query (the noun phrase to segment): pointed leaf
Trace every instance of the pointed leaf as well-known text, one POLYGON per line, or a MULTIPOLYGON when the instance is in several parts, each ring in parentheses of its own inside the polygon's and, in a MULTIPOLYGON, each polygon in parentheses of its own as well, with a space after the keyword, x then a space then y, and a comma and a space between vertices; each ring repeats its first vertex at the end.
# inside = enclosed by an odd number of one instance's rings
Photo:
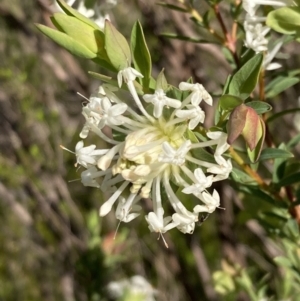
POLYGON ((300 181, 300 172, 299 172, 292 174, 285 177, 276 184, 281 187, 286 186, 293 185, 291 184, 299 183, 300 181))
POLYGON ((135 69, 139 71, 145 77, 139 79, 142 84, 144 88, 148 89, 151 76, 151 71, 152 65, 150 53, 147 46, 144 35, 142 27, 139 21, 137 21, 134 25, 131 34, 131 50, 132 52, 134 65, 135 69))
POLYGON ((250 107, 255 110, 258 115, 259 115, 263 114, 272 110, 272 106, 265 102, 261 101, 251 101, 246 103, 246 106, 250 107))
POLYGON ((277 31, 284 34, 296 34, 300 29, 300 7, 283 7, 278 9, 277 9, 269 13, 267 19, 267 26, 268 26, 277 31))
POLYGON ((129 46, 124 36, 114 27, 110 21, 106 20, 105 23, 105 45, 106 51, 110 61, 114 67, 118 70, 121 70, 131 65, 131 54, 129 46))
POLYGON ((71 16, 69 16, 63 13, 55 13, 51 18, 53 23, 58 29, 74 39, 78 42, 86 47, 94 53, 98 53, 98 46, 95 37, 94 28, 71 16))
POLYGON ((257 54, 243 65, 233 76, 229 86, 229 94, 240 97, 245 100, 252 92, 257 84, 260 71, 263 60, 263 54, 257 54))
POLYGON ((162 70, 159 74, 157 78, 155 90, 162 89, 163 91, 167 91, 168 87, 168 84, 166 79, 164 75, 164 69, 162 69, 162 70))
POLYGON ((222 109, 225 110, 231 111, 232 110, 243 103, 244 101, 240 98, 232 95, 226 94, 224 95, 222 95, 219 100, 219 104, 222 109))
POLYGON ((287 114, 295 113, 300 111, 300 108, 295 108, 293 109, 285 110, 277 113, 269 117, 266 122, 268 123, 273 121, 278 118, 287 114))
POLYGON ((289 77, 279 76, 269 83, 266 87, 266 98, 272 98, 296 84, 300 81, 300 79, 296 77, 289 77))
POLYGON ((281 158, 291 158, 295 156, 290 152, 286 150, 274 148, 265 148, 261 153, 259 160, 260 161, 272 159, 281 158))
POLYGON ((58 4, 61 8, 67 15, 72 16, 96 29, 100 30, 99 26, 94 22, 88 18, 79 13, 79 12, 68 5, 65 1, 61 0, 56 0, 58 4))
POLYGON ((75 40, 71 37, 67 36, 66 34, 40 24, 36 24, 37 28, 44 34, 57 43, 69 51, 73 54, 80 57, 88 59, 96 58, 96 54, 94 53, 86 47, 75 40))

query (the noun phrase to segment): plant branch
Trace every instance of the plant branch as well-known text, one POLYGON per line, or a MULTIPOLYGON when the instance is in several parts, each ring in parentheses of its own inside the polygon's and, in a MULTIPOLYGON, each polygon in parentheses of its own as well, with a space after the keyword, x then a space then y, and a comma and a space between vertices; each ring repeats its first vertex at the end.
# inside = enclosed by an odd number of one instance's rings
POLYGON ((214 12, 223 32, 225 39, 225 46, 228 48, 232 55, 234 60, 237 67, 239 67, 239 60, 238 56, 236 52, 236 40, 233 36, 233 35, 229 33, 226 27, 219 9, 219 5, 217 4, 216 3, 213 7, 214 12))

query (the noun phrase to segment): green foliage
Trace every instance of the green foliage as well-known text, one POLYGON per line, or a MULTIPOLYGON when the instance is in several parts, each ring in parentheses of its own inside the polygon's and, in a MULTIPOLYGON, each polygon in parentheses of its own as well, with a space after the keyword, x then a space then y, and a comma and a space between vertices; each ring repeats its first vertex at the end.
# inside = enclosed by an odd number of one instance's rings
POLYGON ((257 83, 260 72, 261 67, 263 60, 263 54, 257 54, 247 61, 233 76, 230 82, 229 87, 229 94, 240 97, 240 98, 244 99, 248 98, 251 93, 254 89, 257 83))
POLYGON ((104 34, 105 32, 105 48, 110 61, 112 65, 116 70, 120 70, 130 66, 131 64, 131 52, 128 44, 124 36, 114 27, 110 21, 106 20, 105 25, 104 34))
POLYGON ((64 33, 57 31, 43 25, 39 24, 36 24, 37 28, 44 34, 63 47, 75 55, 83 58, 90 59, 94 58, 97 56, 95 52, 92 51, 82 44, 76 40, 71 37, 70 37, 64 33))
POLYGON ((131 50, 133 57, 133 61, 135 69, 139 71, 144 77, 139 79, 141 83, 145 90, 148 90, 150 83, 152 66, 151 57, 145 39, 142 27, 140 22, 136 22, 132 28, 131 37, 131 50))
POLYGON ((296 35, 296 37, 299 37, 300 33, 300 8, 298 7, 283 7, 269 13, 267 19, 267 25, 276 31, 277 31, 284 34, 292 35, 296 35))

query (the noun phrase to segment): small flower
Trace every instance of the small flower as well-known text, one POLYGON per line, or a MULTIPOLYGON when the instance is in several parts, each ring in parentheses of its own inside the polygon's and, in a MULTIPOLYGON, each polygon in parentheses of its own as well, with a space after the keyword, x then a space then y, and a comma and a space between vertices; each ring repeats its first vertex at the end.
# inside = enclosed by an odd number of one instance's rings
POLYGON ((163 142, 162 146, 163 152, 164 153, 160 155, 158 159, 159 162, 170 163, 176 165, 182 165, 185 161, 185 156, 190 149, 191 144, 190 140, 186 140, 176 151, 168 142, 163 142))
POLYGON ((167 97, 163 90, 161 89, 157 89, 154 94, 146 94, 142 97, 147 103, 151 102, 154 106, 154 117, 158 118, 162 115, 163 107, 166 106, 174 108, 178 108, 181 106, 181 102, 178 100, 167 97))
POLYGON ((153 288, 149 282, 143 277, 138 275, 133 276, 133 277, 119 281, 110 282, 107 287, 109 295, 112 299, 124 299, 125 297, 129 300, 155 301, 155 297, 157 294, 157 290, 153 288))
POLYGON ((268 39, 264 37, 267 35, 270 30, 270 28, 259 23, 253 25, 245 21, 244 23, 244 27, 246 35, 246 39, 245 44, 246 47, 252 49, 256 52, 262 52, 267 50, 268 40, 268 39))
POLYGON ((205 205, 198 205, 194 208, 194 212, 198 213, 203 212, 208 212, 209 214, 215 211, 215 209, 219 207, 220 205, 220 197, 216 190, 214 190, 212 195, 206 192, 203 192, 201 198, 205 205))
POLYGON ((221 156, 217 155, 216 157, 215 155, 215 159, 219 165, 216 165, 211 167, 207 169, 208 172, 216 174, 216 175, 213 180, 214 182, 217 181, 227 179, 229 175, 232 170, 232 166, 231 161, 229 158, 227 161, 221 156))
POLYGON ((201 102, 203 99, 208 105, 212 105, 212 98, 210 95, 201 84, 195 83, 197 84, 193 84, 185 82, 181 82, 179 85, 179 89, 183 91, 192 91, 192 92, 188 97, 191 101, 191 102, 194 106, 198 106, 201 102))
POLYGON ((190 130, 193 130, 199 123, 203 123, 205 118, 205 114, 203 110, 198 106, 190 105, 186 105, 186 108, 189 110, 177 110, 175 115, 180 118, 190 120, 188 126, 190 130))
POLYGON ((174 214, 173 214, 172 218, 175 224, 177 224, 177 228, 183 233, 185 234, 187 233, 191 234, 194 232, 195 224, 198 220, 198 214, 196 213, 185 214, 183 213, 176 213, 174 214))
POLYGON ((227 142, 227 134, 224 133, 219 131, 214 131, 216 132, 208 132, 206 135, 211 139, 216 141, 217 143, 217 147, 215 151, 215 156, 220 156, 225 152, 227 151, 230 146, 227 142))
POLYGON ((120 198, 116 211, 116 218, 123 222, 127 223, 131 221, 140 215, 139 211, 141 210, 141 207, 135 204, 140 198, 135 196, 137 195, 135 194, 131 194, 127 200, 124 197, 120 196, 120 198))
POLYGON ((149 225, 149 228, 151 232, 162 233, 164 233, 175 227, 176 227, 176 223, 169 223, 173 220, 172 219, 171 217, 166 217, 162 219, 162 218, 157 215, 153 212, 151 212, 146 216, 146 220, 149 225))
POLYGON ((105 154, 108 150, 105 149, 101 150, 95 150, 96 146, 97 145, 92 145, 85 147, 83 141, 79 141, 76 145, 75 149, 75 153, 77 158, 77 161, 75 165, 76 167, 78 163, 79 164, 82 165, 82 166, 87 168, 89 164, 90 165, 96 165, 97 156, 105 154))
POLYGON ((206 177, 202 169, 201 168, 197 168, 194 172, 195 180, 195 184, 194 184, 183 189, 182 192, 186 194, 193 194, 196 196, 202 193, 203 191, 204 190, 212 185, 213 179, 213 175, 206 177))
POLYGON ((130 82, 134 82, 137 77, 142 78, 143 78, 143 75, 139 72, 133 68, 131 67, 129 67, 119 71, 117 76, 119 88, 120 87, 122 86, 123 79, 126 84, 127 84, 130 82))
POLYGON ((255 15, 257 8, 261 5, 278 6, 282 7, 283 6, 291 5, 293 4, 293 0, 243 0, 243 7, 244 9, 248 14, 252 16, 255 15))

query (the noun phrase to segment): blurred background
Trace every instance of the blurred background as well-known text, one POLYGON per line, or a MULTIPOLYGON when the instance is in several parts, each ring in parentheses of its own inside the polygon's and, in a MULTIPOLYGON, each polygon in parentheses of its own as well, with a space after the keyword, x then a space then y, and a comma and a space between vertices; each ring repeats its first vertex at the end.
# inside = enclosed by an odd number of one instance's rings
MULTIPOLYGON (((78 181, 80 174, 76 172, 74 155, 61 150, 60 145, 72 150, 79 139, 78 135, 84 122, 81 112, 83 99, 76 92, 88 96, 101 84, 88 75, 89 70, 100 72, 99 66, 74 57, 38 32, 33 23, 40 23, 50 26, 50 17, 55 8, 51 0, 1 0, 0 5, 0 212, 1 219, 0 244, 0 300, 7 301, 98 301, 115 299, 109 291, 109 286, 114 281, 118 288, 122 287, 119 281, 139 275, 141 284, 158 300, 166 301, 227 300, 250 300, 246 293, 241 292, 229 299, 222 298, 215 288, 216 271, 222 270, 234 276, 241 267, 252 267, 250 273, 257 281, 267 274, 278 272, 272 261, 273 257, 284 252, 267 235, 255 218, 260 206, 250 197, 241 199, 228 182, 217 187, 222 197, 221 205, 227 209, 217 211, 195 230, 194 235, 185 235, 175 230, 165 235, 169 248, 154 234, 150 233, 142 216, 129 224, 121 224, 114 240, 117 223, 113 213, 102 219, 98 215, 98 209, 103 201, 103 196, 97 189, 86 188, 78 181)), ((161 32, 171 32, 187 36, 199 36, 199 31, 189 19, 189 15, 167 9, 155 4, 155 0, 122 0, 110 12, 111 20, 126 37, 130 36, 132 26, 137 19, 142 22, 146 38, 153 59, 154 77, 164 67, 169 83, 176 85, 192 76, 195 82, 202 83, 206 89, 216 95, 221 93, 223 84, 232 70, 221 49, 210 44, 197 44, 160 37, 161 32)), ((283 123, 275 124, 277 141, 286 141, 298 131, 299 119, 287 117, 283 123)), ((294 101, 272 103, 275 111, 297 105, 299 85, 278 98, 294 101)), ((299 63, 299 48, 292 46, 285 51, 292 56, 283 63, 287 67, 299 63)), ((212 124, 212 112, 207 110, 207 125, 212 124)), ((199 11, 203 10, 203 1, 195 1, 199 11)), ((270 287, 274 289, 277 284, 270 279, 270 287)), ((155 300, 142 297, 136 300, 155 300)))

